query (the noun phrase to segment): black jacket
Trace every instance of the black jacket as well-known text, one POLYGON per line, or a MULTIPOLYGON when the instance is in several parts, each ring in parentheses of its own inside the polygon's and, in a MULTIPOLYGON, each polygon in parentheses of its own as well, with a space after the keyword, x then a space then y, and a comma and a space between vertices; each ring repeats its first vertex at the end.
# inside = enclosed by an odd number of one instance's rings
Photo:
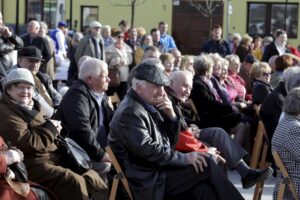
POLYGON ((262 81, 258 80, 255 79, 252 84, 252 99, 253 103, 258 105, 262 104, 262 103, 269 93, 270 94, 273 90, 273 89, 271 85, 262 81))
POLYGON ((131 190, 135 199, 152 199, 159 200, 164 199, 164 187, 166 183, 166 175, 164 170, 171 170, 175 168, 187 166, 187 161, 185 155, 172 149, 173 144, 172 143, 174 136, 177 136, 179 129, 179 120, 170 121, 163 113, 160 113, 155 109, 146 105, 143 100, 139 97, 133 89, 131 88, 119 106, 110 124, 109 143, 119 162, 129 182, 131 190))
POLYGON ((241 118, 241 114, 234 111, 232 105, 224 103, 217 101, 214 95, 211 91, 208 85, 199 77, 195 76, 193 82, 193 88, 190 97, 193 101, 201 119, 199 124, 198 124, 200 128, 215 127, 220 127, 226 130, 228 130, 233 127, 237 125, 237 124, 241 118))
MULTIPOLYGON (((279 55, 279 53, 274 42, 273 42, 268 45, 266 47, 263 53, 262 61, 267 62, 268 62, 271 57, 275 55, 279 55)), ((286 47, 285 49, 286 53, 290 53, 289 49, 286 47)))
POLYGON ((219 56, 226 57, 224 56, 231 54, 229 44, 224 40, 217 41, 210 39, 212 40, 210 40, 204 44, 201 50, 201 52, 210 53, 217 53, 221 55, 219 56))
MULTIPOLYGON (((99 125, 99 106, 92 92, 86 84, 82 80, 78 80, 73 84, 65 95, 60 105, 56 114, 56 119, 60 120, 66 127, 69 133, 69 136, 73 139, 84 149, 85 149, 91 158, 97 161, 99 161, 103 158, 104 154, 104 150, 103 149, 97 140, 98 129, 99 125)), ((104 110, 105 118, 104 125, 106 126, 106 130, 109 130, 109 123, 112 117, 113 113, 112 109, 108 106, 108 100, 105 94, 101 103, 104 104, 104 110)))
POLYGON ((13 65, 13 58, 11 54, 13 50, 17 50, 23 47, 23 42, 21 38, 14 34, 10 37, 8 37, 0 36, 0 61, 6 71, 13 65))
POLYGON ((47 66, 47 62, 52 58, 52 54, 51 52, 50 45, 47 39, 39 36, 36 37, 31 40, 31 38, 29 34, 26 34, 21 37, 24 43, 24 46, 34 46, 38 48, 41 51, 43 60, 40 70, 41 72, 45 73, 46 71, 47 66))

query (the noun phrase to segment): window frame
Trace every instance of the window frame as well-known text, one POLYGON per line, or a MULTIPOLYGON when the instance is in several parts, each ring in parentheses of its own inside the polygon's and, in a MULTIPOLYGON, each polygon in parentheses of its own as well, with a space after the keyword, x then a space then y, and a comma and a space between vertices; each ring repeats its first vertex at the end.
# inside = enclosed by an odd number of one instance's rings
MULTIPOLYGON (((86 8, 93 9, 97 9, 97 15, 94 20, 99 21, 99 6, 83 5, 81 5, 80 10, 81 10, 80 14, 80 18, 81 22, 80 29, 82 31, 84 31, 85 28, 88 27, 88 26, 90 22, 88 24, 84 24, 84 19, 83 19, 85 14, 84 11, 85 13, 84 9, 86 8)), ((92 16, 92 15, 87 13, 87 15, 92 16)))
MULTIPOLYGON (((250 14, 250 6, 254 4, 259 4, 266 5, 265 20, 264 19, 265 27, 265 33, 263 34, 256 34, 254 35, 258 35, 262 37, 267 36, 272 36, 272 26, 271 22, 272 16, 272 6, 275 5, 284 5, 287 3, 283 2, 247 2, 247 17, 246 32, 249 33, 250 14)), ((288 2, 287 5, 296 5, 297 7, 298 16, 297 20, 297 28, 299 28, 299 3, 295 2, 288 2)), ((298 32, 297 35, 293 37, 290 37, 289 32, 287 30, 288 38, 293 39, 294 39, 298 38, 299 34, 298 32)), ((286 28, 288 27, 284 27, 282 29, 286 28)), ((255 34, 250 34, 253 35, 255 34)))

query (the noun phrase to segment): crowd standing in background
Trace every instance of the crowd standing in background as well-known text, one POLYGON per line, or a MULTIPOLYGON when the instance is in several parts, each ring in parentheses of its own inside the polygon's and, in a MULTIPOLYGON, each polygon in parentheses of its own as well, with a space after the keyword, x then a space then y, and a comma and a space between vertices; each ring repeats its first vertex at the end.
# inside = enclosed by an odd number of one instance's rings
POLYGON ((108 186, 111 176, 111 159, 105 151, 105 146, 110 145, 127 177, 134 199, 225 199, 243 199, 218 165, 226 165, 239 173, 243 187, 248 188, 268 178, 274 172, 279 183, 281 174, 276 168, 269 149, 268 158, 273 166, 260 170, 248 167, 259 115, 254 110, 255 105, 260 108, 259 116, 265 125, 269 141, 282 158, 284 163, 294 163, 286 166, 296 186, 296 190, 300 193, 299 174, 296 169, 299 164, 299 154, 296 149, 299 142, 299 112, 295 105, 300 105, 299 91, 300 81, 300 54, 297 49, 287 44, 287 33, 281 29, 276 31, 273 36, 252 36, 247 34, 233 33, 228 41, 224 39, 221 25, 213 25, 210 39, 200 46, 198 55, 185 55, 177 48, 176 41, 168 32, 168 24, 162 21, 150 30, 146 30, 142 27, 133 27, 125 20, 121 20, 116 26, 104 25, 97 21, 92 21, 85 33, 75 32, 71 38, 68 34, 68 24, 62 21, 57 24, 57 28, 49 33, 47 23, 31 20, 27 25, 27 33, 20 37, 14 34, 4 23, 0 12, 0 82, 1 86, 0 113, 6 119, 0 121, 0 135, 5 141, 9 141, 25 154, 24 162, 30 179, 48 188, 60 199, 73 198, 71 199, 108 198, 108 186), (55 137, 60 134, 67 135, 80 145, 90 157, 91 169, 84 174, 77 174, 62 164, 63 157, 59 153, 59 147, 55 142, 55 137), (187 148, 187 144, 182 140, 188 135, 194 142, 195 148, 187 148), (64 68, 68 69, 66 79, 58 79, 56 74, 64 68), (187 105, 191 99, 199 117, 192 117, 191 106, 187 105), (121 101, 112 105, 110 96, 117 96, 121 101), (17 59, 13 57, 14 50, 18 51, 17 59), (62 81, 66 86, 61 88, 62 81))

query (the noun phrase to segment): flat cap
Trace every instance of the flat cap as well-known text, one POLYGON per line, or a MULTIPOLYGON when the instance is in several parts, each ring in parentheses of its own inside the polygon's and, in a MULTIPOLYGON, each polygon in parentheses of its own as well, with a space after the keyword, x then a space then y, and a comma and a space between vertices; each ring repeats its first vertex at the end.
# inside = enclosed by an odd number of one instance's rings
POLYGON ((155 65, 147 63, 141 63, 137 68, 135 74, 135 78, 140 80, 144 80, 154 84, 156 85, 167 86, 170 84, 169 78, 165 72, 162 69, 155 65))
POLYGON ((101 23, 98 22, 98 21, 94 21, 90 23, 89 27, 92 28, 101 28, 102 27, 101 23))

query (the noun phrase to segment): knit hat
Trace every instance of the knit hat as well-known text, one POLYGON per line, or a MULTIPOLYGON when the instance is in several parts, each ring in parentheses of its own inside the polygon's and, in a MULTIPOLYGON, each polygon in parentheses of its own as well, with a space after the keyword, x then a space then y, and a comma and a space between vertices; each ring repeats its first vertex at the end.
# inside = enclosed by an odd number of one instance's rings
POLYGON ((4 80, 3 91, 5 91, 9 85, 13 84, 14 83, 18 83, 23 82, 28 83, 34 86, 35 84, 34 79, 32 74, 28 69, 22 68, 18 68, 13 70, 8 73, 4 80))

